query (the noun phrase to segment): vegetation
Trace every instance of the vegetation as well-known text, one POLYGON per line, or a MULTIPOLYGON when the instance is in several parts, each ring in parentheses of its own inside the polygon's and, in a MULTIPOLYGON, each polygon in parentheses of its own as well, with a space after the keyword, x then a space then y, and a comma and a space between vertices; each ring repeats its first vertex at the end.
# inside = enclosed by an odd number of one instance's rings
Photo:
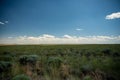
POLYGON ((15 76, 12 80, 30 80, 30 77, 27 76, 23 74, 15 76))
POLYGON ((4 45, 0 46, 0 80, 120 80, 120 45, 114 44, 109 45, 105 44, 107 45, 4 45))
POLYGON ((35 65, 38 58, 38 56, 36 55, 23 55, 19 57, 19 63, 22 65, 27 65, 28 64, 35 65))
POLYGON ((7 79, 11 78, 11 71, 12 63, 11 62, 1 61, 0 62, 0 79, 3 80, 5 79, 3 78, 7 78, 7 79))

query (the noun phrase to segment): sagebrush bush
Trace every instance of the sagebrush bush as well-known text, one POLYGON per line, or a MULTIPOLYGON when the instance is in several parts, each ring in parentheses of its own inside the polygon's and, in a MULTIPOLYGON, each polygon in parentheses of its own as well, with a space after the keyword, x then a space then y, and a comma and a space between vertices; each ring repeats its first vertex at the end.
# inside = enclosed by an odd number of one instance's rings
POLYGON ((59 57, 49 57, 47 61, 47 65, 53 67, 59 68, 62 62, 62 59, 59 57))
POLYGON ((12 76, 11 71, 12 67, 12 63, 11 62, 1 61, 0 62, 0 80, 9 80, 12 76))
POLYGON ((94 80, 90 77, 92 76, 86 76, 82 79, 85 80, 94 80))
POLYGON ((27 63, 34 65, 35 65, 37 60, 38 60, 38 56, 36 55, 21 55, 19 58, 19 63, 22 65, 27 65, 27 63))
POLYGON ((12 66, 12 62, 0 61, 0 73, 10 71, 10 70, 12 66))
POLYGON ((3 55, 5 56, 0 56, 0 61, 12 61, 13 60, 11 56, 7 55, 3 55))
POLYGON ((51 78, 51 80, 54 80, 59 79, 60 75, 60 69, 59 71, 62 61, 63 60, 59 57, 49 57, 47 60, 47 70, 51 78))
POLYGON ((3 52, 3 55, 8 55, 12 57, 14 57, 16 55, 10 52, 5 52, 7 51, 3 52))
POLYGON ((12 61, 14 56, 12 53, 8 52, 2 52, 4 53, 0 54, 0 60, 3 61, 12 61))
POLYGON ((107 48, 108 49, 104 49, 103 48, 102 53, 104 53, 104 55, 111 55, 111 49, 107 48))
POLYGON ((93 66, 90 64, 86 64, 82 66, 81 65, 81 70, 84 74, 88 74, 86 73, 93 71, 93 66))
POLYGON ((31 80, 30 77, 27 76, 23 74, 19 75, 18 75, 12 78, 12 80, 31 80))

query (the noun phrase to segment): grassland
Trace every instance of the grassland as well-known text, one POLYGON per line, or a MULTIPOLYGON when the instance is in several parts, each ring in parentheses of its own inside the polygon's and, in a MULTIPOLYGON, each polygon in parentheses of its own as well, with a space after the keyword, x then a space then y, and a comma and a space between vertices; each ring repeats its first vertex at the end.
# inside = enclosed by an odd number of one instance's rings
POLYGON ((1 45, 0 48, 0 80, 120 80, 120 45, 118 44, 92 44, 90 45, 1 45))

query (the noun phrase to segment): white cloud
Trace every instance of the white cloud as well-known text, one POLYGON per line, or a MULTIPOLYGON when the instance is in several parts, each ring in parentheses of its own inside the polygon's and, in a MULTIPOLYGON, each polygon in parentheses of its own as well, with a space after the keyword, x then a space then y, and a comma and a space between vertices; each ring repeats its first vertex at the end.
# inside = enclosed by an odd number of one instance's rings
POLYGON ((69 39, 74 38, 72 36, 68 35, 64 35, 63 38, 68 38, 69 39))
POLYGON ((41 37, 46 38, 55 38, 55 36, 46 34, 42 34, 44 35, 41 37))
POLYGON ((85 36, 83 37, 79 36, 75 36, 65 35, 62 37, 56 37, 52 35, 46 34, 41 35, 36 37, 32 36, 21 36, 15 37, 1 38, 0 40, 0 44, 120 44, 120 36, 85 36))
POLYGON ((8 21, 5 21, 5 23, 8 23, 8 21))
POLYGON ((84 29, 82 29, 78 28, 75 30, 80 31, 84 29))
POLYGON ((8 21, 1 22, 0 20, 0 24, 3 25, 8 23, 8 21))
POLYGON ((6 23, 0 22, 1 25, 4 25, 6 23))
POLYGON ((27 36, 18 36, 20 37, 16 37, 16 39, 20 40, 24 40, 28 38, 27 36))
POLYGON ((10 39, 14 37, 8 37, 10 39))
POLYGON ((120 12, 115 12, 117 13, 113 13, 111 14, 106 16, 106 19, 115 19, 120 18, 120 12))

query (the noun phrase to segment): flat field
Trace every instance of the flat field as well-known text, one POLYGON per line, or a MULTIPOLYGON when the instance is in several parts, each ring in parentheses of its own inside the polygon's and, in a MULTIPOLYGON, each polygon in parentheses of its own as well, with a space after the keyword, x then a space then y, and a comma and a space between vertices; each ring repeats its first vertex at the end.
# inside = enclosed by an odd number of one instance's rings
POLYGON ((0 80, 120 80, 120 45, 118 44, 87 44, 85 45, 1 45, 0 48, 0 80))

